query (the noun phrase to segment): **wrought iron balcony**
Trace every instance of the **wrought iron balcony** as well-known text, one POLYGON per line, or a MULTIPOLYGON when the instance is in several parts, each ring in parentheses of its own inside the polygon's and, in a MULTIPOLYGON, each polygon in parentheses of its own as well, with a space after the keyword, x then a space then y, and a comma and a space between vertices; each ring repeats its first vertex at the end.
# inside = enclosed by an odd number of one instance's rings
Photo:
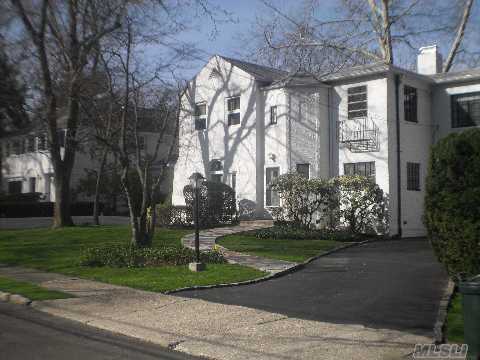
POLYGON ((352 152, 372 152, 379 151, 379 131, 378 127, 371 117, 361 117, 359 118, 351 119, 339 121, 339 142, 343 144, 352 152))

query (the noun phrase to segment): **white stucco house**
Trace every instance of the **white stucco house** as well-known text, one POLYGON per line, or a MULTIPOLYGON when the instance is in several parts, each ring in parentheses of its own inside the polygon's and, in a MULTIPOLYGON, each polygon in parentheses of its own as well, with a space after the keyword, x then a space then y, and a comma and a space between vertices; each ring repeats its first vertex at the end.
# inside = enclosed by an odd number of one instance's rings
MULTIPOLYGON (((0 139, 1 173, 0 193, 8 194, 31 193, 39 193, 43 202, 55 202, 55 176, 48 148, 46 131, 36 123, 36 126, 13 133, 0 139)), ((93 129, 84 123, 77 134, 79 142, 71 178, 71 189, 75 192, 80 180, 86 177, 88 172, 97 170, 101 161, 98 146, 92 133, 93 129)), ((158 123, 153 112, 143 109, 140 119, 139 137, 141 157, 154 152, 158 139, 158 123)), ((152 167, 154 173, 161 170, 171 143, 175 141, 175 126, 168 126, 159 147, 159 155, 152 167)), ((64 118, 60 118, 58 122, 58 136, 61 146, 61 153, 63 157, 65 138, 67 131, 64 125, 64 118)), ((161 191, 169 194, 171 190, 172 173, 171 169, 167 169, 167 173, 163 181, 160 185, 161 191)), ((74 200, 79 201, 90 201, 94 198, 81 194, 74 200)), ((126 212, 126 204, 120 203, 118 210, 126 212)), ((110 164, 114 162, 114 156, 110 154, 108 160, 110 164)))
POLYGON ((240 212, 258 218, 266 217, 269 207, 280 205, 278 196, 269 189, 269 183, 280 174, 295 170, 307 176, 327 178, 344 174, 360 174, 372 177, 389 196, 391 224, 390 233, 406 237, 426 235, 422 219, 427 162, 431 145, 447 134, 480 125, 480 69, 440 74, 442 60, 436 46, 420 48, 416 72, 381 63, 355 67, 317 79, 301 74, 288 74, 279 70, 220 56, 214 56, 189 83, 183 97, 180 116, 179 155, 174 171, 172 202, 176 205, 184 205, 183 189, 192 173, 199 172, 211 180, 225 182, 235 189, 240 212))

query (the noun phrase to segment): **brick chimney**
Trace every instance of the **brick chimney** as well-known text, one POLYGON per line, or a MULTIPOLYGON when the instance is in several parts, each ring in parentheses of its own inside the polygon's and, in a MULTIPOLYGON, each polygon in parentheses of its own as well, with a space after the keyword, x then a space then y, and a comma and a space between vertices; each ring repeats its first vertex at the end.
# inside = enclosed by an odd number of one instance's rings
POLYGON ((436 74, 442 72, 442 68, 443 62, 442 56, 438 50, 437 45, 431 45, 433 46, 420 47, 417 59, 417 72, 421 74, 428 75, 436 74))

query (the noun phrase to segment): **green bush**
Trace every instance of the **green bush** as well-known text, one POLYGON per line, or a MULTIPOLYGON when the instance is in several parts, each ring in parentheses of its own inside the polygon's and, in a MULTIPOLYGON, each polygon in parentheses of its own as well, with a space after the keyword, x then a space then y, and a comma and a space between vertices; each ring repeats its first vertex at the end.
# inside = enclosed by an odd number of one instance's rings
POLYGON ((312 226, 316 217, 325 217, 336 204, 335 197, 335 189, 331 181, 316 178, 308 179, 297 173, 293 172, 279 176, 272 185, 272 189, 278 192, 282 202, 282 206, 275 209, 272 214, 277 223, 291 223, 294 227, 308 229, 312 226))
MULTIPOLYGON (((234 190, 229 186, 222 183, 211 181, 204 181, 198 190, 199 194, 199 213, 200 227, 205 228, 212 227, 223 224, 231 224, 237 222, 236 201, 234 190)), ((195 194, 194 190, 191 185, 186 185, 183 190, 186 206, 190 209, 190 213, 193 213, 195 194)))
POLYGON ((338 192, 338 197, 339 205, 336 210, 340 221, 348 227, 349 232, 356 234, 384 234, 388 233, 389 218, 388 213, 388 199, 381 188, 374 182, 370 179, 364 176, 354 175, 344 175, 333 179, 334 185, 338 192))
MULTIPOLYGON (((110 246, 96 247, 86 249, 81 256, 79 264, 83 266, 98 267, 106 266, 111 267, 125 267, 129 268, 140 267, 151 267, 169 265, 185 265, 191 262, 195 261, 195 252, 189 248, 181 247, 143 248, 137 248, 129 246, 119 245, 114 245, 110 246)), ((200 252, 200 258, 203 263, 227 263, 222 254, 216 251, 200 252)))
POLYGON ((440 262, 444 264, 449 274, 456 280, 480 273, 480 129, 473 129, 456 134, 452 134, 441 140, 432 147, 426 183, 425 214, 424 220, 431 243, 440 262))
POLYGON ((354 234, 347 230, 343 231, 337 230, 327 230, 305 229, 301 229, 294 226, 282 225, 280 226, 275 226, 265 229, 254 230, 253 233, 256 238, 261 239, 270 239, 307 240, 317 240, 322 239, 343 242, 348 242, 363 241, 377 235, 354 234))

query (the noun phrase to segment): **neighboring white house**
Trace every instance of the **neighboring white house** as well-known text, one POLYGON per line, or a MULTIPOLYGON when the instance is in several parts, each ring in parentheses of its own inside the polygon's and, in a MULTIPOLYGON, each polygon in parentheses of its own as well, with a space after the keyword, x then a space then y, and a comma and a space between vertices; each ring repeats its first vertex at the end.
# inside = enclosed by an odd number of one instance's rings
POLYGON ((389 197, 391 223, 389 232, 406 236, 420 236, 426 234, 422 220, 426 170, 430 147, 434 142, 450 133, 480 124, 480 69, 451 73, 439 73, 442 61, 436 46, 420 48, 417 73, 381 63, 355 67, 317 79, 301 74, 288 74, 282 71, 217 55, 211 58, 201 71, 190 81, 183 97, 180 116, 179 157, 175 166, 172 199, 174 205, 184 205, 183 189, 192 173, 199 172, 211 180, 225 182, 235 189, 241 215, 262 218, 268 216, 269 207, 280 205, 277 194, 269 189, 269 183, 280 174, 295 170, 309 177, 327 178, 344 174, 360 174, 372 177, 389 197))
MULTIPOLYGON (((47 137, 44 130, 28 129, 0 139, 0 147, 2 159, 1 164, 1 191, 6 194, 27 193, 42 193, 41 200, 55 202, 55 179, 52 162, 49 156, 47 137)), ((82 139, 76 154, 71 180, 71 187, 74 191, 81 179, 86 177, 88 171, 97 171, 100 159, 96 158, 99 152, 91 152, 97 145, 94 140, 94 135, 87 136, 88 127, 84 127, 76 137, 82 139)), ((145 119, 149 118, 146 124, 154 124, 143 126, 139 133, 140 149, 148 154, 153 154, 159 136, 155 129, 159 127, 154 118, 144 108, 145 119)), ((175 139, 175 126, 168 126, 159 148, 159 155, 152 167, 153 173, 161 170, 171 144, 175 139)), ((172 171, 167 169, 167 173, 164 180, 160 185, 161 191, 168 194, 171 190, 172 171)), ((65 142, 66 130, 62 128, 62 121, 59 121, 58 137, 61 145, 61 153, 63 157, 63 146, 65 142)), ((85 196, 80 196, 76 200, 83 201, 92 199, 85 196)), ((123 204, 119 204, 121 209, 123 204)))

